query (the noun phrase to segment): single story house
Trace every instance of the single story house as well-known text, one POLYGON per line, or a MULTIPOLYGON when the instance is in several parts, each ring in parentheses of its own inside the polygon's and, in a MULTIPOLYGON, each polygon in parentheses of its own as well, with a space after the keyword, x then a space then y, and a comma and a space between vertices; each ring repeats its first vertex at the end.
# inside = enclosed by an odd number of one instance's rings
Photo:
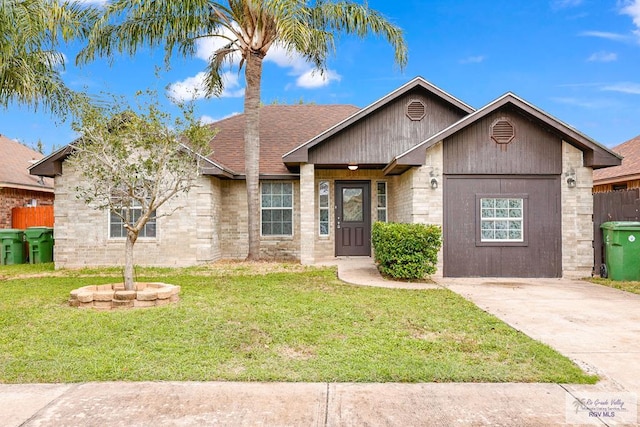
MULTIPOLYGON (((341 105, 264 106, 261 110, 261 252, 265 258, 292 259, 307 264, 342 256, 371 256, 371 225, 373 221, 416 222, 442 225, 444 242, 438 269, 445 276, 530 277, 590 276, 593 267, 592 170, 621 164, 618 155, 510 92, 478 110, 418 77, 363 109, 341 105)), ((243 116, 233 116, 211 125, 220 130, 210 143, 213 153, 196 189, 172 202, 185 207, 173 216, 162 218, 136 244, 135 262, 142 265, 183 266, 229 258, 242 259, 247 255, 247 216, 243 154, 243 116)), ((76 199, 73 190, 79 176, 64 160, 72 148, 65 147, 32 167, 32 173, 55 177, 56 201, 55 228, 57 268, 121 263, 123 256, 122 236, 108 213, 92 210, 76 199)))
POLYGON ((593 177, 594 181, 593 193, 597 193, 640 188, 640 135, 612 148, 612 150, 623 157, 622 164, 609 168, 594 171, 593 177))
POLYGON ((50 178, 44 178, 30 174, 29 167, 44 157, 42 154, 10 138, 0 135, 0 158, 3 162, 0 172, 0 229, 13 228, 12 213, 13 208, 29 206, 53 205, 54 197, 54 180, 50 178))

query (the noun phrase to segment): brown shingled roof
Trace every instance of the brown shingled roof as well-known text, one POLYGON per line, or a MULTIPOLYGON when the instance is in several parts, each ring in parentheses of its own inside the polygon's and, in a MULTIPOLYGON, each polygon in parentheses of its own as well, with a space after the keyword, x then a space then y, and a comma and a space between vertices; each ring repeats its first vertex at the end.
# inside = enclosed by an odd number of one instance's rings
POLYGON ((49 192, 53 190, 53 180, 49 178, 44 178, 44 185, 40 181, 40 177, 29 174, 28 168, 33 164, 32 160, 39 160, 44 157, 42 154, 18 142, 1 135, 0 136, 0 158, 2 162, 2 167, 0 167, 0 187, 19 188, 31 189, 45 191, 49 192))
MULTIPOLYGON (((261 107, 260 114, 261 125, 260 132, 261 151, 260 156, 260 174, 286 174, 290 173, 283 162, 282 155, 305 142, 357 112, 359 108, 349 105, 326 105, 302 104, 300 105, 271 105, 261 107)), ((209 159, 238 174, 244 175, 244 115, 240 114, 216 122, 210 125, 219 130, 211 142, 212 154, 209 159)))
POLYGON ((640 176, 640 135, 612 148, 613 151, 623 156, 622 164, 618 166, 595 170, 593 174, 594 184, 600 184, 619 181, 623 181, 640 176))

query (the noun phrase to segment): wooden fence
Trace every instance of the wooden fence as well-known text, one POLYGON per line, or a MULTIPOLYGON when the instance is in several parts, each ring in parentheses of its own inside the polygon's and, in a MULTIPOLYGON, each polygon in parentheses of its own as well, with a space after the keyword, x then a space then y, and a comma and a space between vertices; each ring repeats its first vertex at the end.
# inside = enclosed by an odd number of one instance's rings
POLYGON ((600 228, 600 224, 610 221, 640 221, 640 189, 636 188, 629 190, 622 190, 613 192, 599 193, 594 193, 594 213, 593 217, 594 227, 594 265, 595 273, 598 274, 600 270, 600 266, 604 263, 604 249, 602 231, 600 228))
POLYGON ((52 205, 45 205, 47 206, 27 207, 18 207, 12 209, 12 228, 17 229, 24 229, 35 226, 40 226, 53 227, 54 223, 54 211, 52 205))

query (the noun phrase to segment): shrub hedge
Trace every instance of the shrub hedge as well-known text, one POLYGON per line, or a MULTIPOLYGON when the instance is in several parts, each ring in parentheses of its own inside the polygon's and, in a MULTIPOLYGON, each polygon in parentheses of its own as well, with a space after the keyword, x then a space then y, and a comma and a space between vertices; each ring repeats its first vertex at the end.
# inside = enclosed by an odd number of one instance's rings
POLYGON ((436 271, 437 257, 442 242, 441 237, 442 233, 440 226, 434 225, 376 222, 373 226, 372 239, 376 262, 382 274, 398 279, 421 279, 436 271))

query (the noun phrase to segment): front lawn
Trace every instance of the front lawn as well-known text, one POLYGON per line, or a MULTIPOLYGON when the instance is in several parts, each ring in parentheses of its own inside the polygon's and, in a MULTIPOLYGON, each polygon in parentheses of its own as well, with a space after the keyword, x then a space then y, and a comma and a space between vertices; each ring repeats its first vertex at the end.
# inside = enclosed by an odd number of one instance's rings
POLYGON ((139 269, 139 280, 162 281, 182 286, 181 301, 174 307, 105 312, 72 308, 66 304, 70 290, 86 285, 116 282, 118 270, 53 271, 51 266, 0 266, 0 302, 0 383, 111 381, 211 381, 404 382, 530 382, 595 383, 597 377, 586 374, 566 358, 545 345, 528 338, 449 290, 393 290, 347 285, 337 280, 334 269, 305 268, 295 265, 227 264, 187 269, 139 269))

